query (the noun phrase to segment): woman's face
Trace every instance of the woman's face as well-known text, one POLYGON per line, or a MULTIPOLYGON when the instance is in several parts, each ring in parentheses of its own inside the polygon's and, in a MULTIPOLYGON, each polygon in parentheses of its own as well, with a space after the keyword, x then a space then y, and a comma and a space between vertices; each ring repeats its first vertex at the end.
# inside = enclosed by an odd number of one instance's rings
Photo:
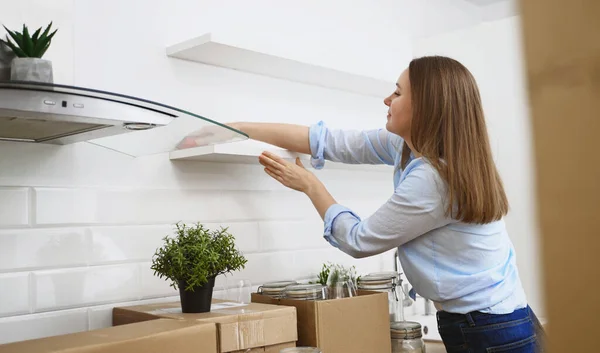
POLYGON ((412 116, 412 111, 410 85, 408 70, 407 68, 401 74, 396 84, 396 90, 389 96, 384 99, 384 104, 389 107, 387 118, 386 129, 392 133, 399 135, 405 140, 410 143, 410 136, 412 116))

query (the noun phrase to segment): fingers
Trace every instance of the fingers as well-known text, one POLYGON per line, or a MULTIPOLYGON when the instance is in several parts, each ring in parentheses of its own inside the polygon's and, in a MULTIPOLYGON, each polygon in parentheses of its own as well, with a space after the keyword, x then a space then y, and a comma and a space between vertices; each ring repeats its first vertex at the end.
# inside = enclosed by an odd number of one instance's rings
POLYGON ((300 166, 300 167, 304 168, 304 166, 299 157, 296 157, 296 165, 300 166))
POLYGON ((283 177, 284 173, 283 171, 275 169, 267 165, 265 169, 269 170, 271 173, 280 177, 283 177))
POLYGON ((273 153, 268 151, 264 151, 262 154, 267 157, 282 165, 285 164, 285 160, 279 156, 273 153))
POLYGON ((259 161, 262 165, 271 169, 272 170, 277 170, 281 171, 285 168, 284 164, 284 160, 272 154, 268 155, 265 152, 259 156, 259 161), (273 159, 271 156, 274 156, 278 159, 273 159), (283 162, 283 163, 278 162, 280 161, 283 162))
POLYGON ((283 183, 283 178, 279 175, 275 174, 274 172, 267 168, 265 168, 264 171, 270 176, 280 182, 283 183))
POLYGON ((196 141, 193 137, 189 137, 189 136, 181 140, 176 147, 178 149, 183 149, 197 147, 197 145, 196 141))

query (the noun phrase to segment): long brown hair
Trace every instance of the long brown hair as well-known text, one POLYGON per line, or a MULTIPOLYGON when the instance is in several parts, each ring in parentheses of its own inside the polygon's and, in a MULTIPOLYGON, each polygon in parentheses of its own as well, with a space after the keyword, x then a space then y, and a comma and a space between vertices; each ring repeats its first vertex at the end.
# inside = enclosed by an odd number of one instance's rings
MULTIPOLYGON (((411 141, 414 148, 435 167, 447 184, 448 188, 448 200, 447 213, 454 218, 467 223, 487 223, 501 219, 508 211, 508 203, 502 182, 492 157, 480 95, 475 79, 466 67, 454 59, 438 56, 428 56, 412 60, 409 66, 409 75, 413 114, 411 126, 411 141)), ((405 142, 402 157, 402 168, 406 167, 411 150, 405 142)))

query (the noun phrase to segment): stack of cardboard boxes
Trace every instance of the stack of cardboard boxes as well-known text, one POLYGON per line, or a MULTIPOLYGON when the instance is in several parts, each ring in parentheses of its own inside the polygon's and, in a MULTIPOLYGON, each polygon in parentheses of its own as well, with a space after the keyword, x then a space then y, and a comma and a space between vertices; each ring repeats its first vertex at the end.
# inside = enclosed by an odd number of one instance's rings
POLYGON ((197 352, 207 353, 252 352, 278 353, 285 348, 299 346, 319 347, 324 353, 342 353, 377 352, 386 353, 391 352, 387 295, 383 293, 361 292, 358 297, 320 301, 280 300, 258 294, 252 294, 252 304, 243 304, 213 300, 211 312, 198 314, 182 314, 179 302, 113 308, 113 327, 98 330, 0 345, 0 353, 59 352, 79 353, 132 352, 174 352, 178 353, 197 352))

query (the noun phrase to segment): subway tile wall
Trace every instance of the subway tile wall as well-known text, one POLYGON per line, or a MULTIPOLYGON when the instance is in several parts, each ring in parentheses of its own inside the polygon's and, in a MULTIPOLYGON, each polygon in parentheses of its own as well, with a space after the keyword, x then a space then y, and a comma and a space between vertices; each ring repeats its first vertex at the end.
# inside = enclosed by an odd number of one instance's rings
MULTIPOLYGON (((210 228, 227 227, 236 237, 236 244, 249 260, 245 269, 217 279, 214 297, 231 299, 238 280, 249 280, 254 290, 263 282, 284 279, 306 280, 315 277, 323 263, 328 261, 357 266, 359 273, 392 269, 392 252, 365 259, 356 260, 331 247, 322 237, 323 223, 306 196, 283 187, 265 175, 260 166, 189 162, 183 166, 169 161, 166 155, 123 160, 117 152, 112 159, 105 149, 76 144, 59 147, 50 146, 56 153, 47 154, 46 146, 34 146, 26 144, 0 143, 0 160, 20 160, 21 174, 0 169, 0 269, 0 343, 101 328, 111 326, 111 311, 113 306, 177 300, 179 293, 150 269, 152 256, 165 235, 172 234, 175 222, 202 222, 210 228), (103 187, 96 174, 91 185, 89 175, 77 172, 86 170, 86 165, 105 174, 107 182, 103 187), (149 179, 135 176, 146 172, 147 168, 134 168, 129 164, 142 165, 149 164, 162 172, 149 179), (58 177, 65 165, 79 164, 73 173, 58 177), (208 171, 215 178, 214 182, 198 182, 208 171), (124 169, 134 173, 119 181, 117 173, 124 169), (232 173, 240 179, 240 188, 231 184, 232 173), (21 185, 24 179, 33 185, 21 185)), ((391 177, 388 173, 323 169, 315 172, 324 181, 338 201, 367 216, 385 201, 391 189, 391 177)))

